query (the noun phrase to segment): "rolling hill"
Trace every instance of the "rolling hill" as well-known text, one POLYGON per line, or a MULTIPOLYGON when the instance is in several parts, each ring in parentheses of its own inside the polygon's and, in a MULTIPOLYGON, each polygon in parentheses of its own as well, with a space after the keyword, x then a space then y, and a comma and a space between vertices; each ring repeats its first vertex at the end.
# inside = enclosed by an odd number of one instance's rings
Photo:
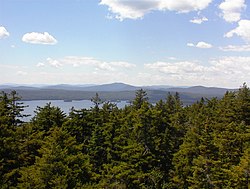
POLYGON ((202 97, 206 98, 210 98, 215 97, 220 98, 224 95, 226 91, 235 91, 235 89, 231 89, 199 86, 187 87, 179 88, 181 87, 172 87, 168 88, 168 86, 147 86, 143 87, 134 86, 122 83, 110 83, 112 84, 94 85, 69 85, 63 84, 59 85, 37 86, 19 85, 4 85, 0 86, 0 90, 7 92, 9 92, 12 90, 16 90, 23 100, 89 100, 98 92, 100 97, 104 100, 114 101, 121 100, 131 101, 135 96, 135 91, 142 88, 142 89, 146 90, 150 101, 152 102, 156 102, 161 99, 165 99, 169 93, 173 93, 178 92, 184 104, 191 104, 197 101, 202 97))

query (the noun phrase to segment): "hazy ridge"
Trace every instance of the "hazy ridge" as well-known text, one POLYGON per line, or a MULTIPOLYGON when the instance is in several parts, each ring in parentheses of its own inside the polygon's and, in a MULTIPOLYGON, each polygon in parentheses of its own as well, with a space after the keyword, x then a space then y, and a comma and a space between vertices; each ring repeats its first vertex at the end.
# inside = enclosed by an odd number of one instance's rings
POLYGON ((95 85, 88 84, 86 85, 70 85, 66 84, 54 85, 18 85, 16 84, 0 85, 0 90, 7 92, 12 90, 16 90, 22 98, 22 100, 89 100, 96 94, 94 93, 99 93, 100 97, 104 100, 115 101, 120 100, 124 100, 131 101, 135 96, 135 91, 141 89, 146 90, 150 101, 155 102, 161 99, 165 99, 168 93, 173 93, 178 92, 184 104, 191 104, 197 101, 202 97, 207 98, 215 97, 219 98, 223 96, 227 91, 234 91, 237 89, 232 89, 212 87, 197 86, 187 87, 176 87, 164 85, 146 86, 134 86, 122 83, 109 83, 111 84, 95 85))

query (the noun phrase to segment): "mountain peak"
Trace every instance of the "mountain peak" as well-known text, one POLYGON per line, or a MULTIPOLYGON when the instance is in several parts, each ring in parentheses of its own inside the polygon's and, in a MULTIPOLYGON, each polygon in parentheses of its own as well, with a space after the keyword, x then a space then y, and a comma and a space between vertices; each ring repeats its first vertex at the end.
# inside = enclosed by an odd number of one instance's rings
POLYGON ((105 84, 94 86, 87 87, 86 86, 85 91, 132 91, 137 90, 137 87, 123 83, 119 82, 114 82, 116 83, 105 84))

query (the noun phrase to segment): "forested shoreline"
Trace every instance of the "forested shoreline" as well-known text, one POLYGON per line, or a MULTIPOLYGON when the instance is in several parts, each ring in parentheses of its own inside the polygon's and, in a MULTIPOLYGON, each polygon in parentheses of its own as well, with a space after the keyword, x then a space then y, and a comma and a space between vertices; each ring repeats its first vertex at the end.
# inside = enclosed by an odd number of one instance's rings
POLYGON ((132 103, 124 108, 120 109, 113 103, 102 101, 98 94, 92 98, 93 107, 89 109, 72 110, 68 116, 57 107, 52 106, 49 102, 45 107, 38 107, 33 118, 27 123, 22 122, 24 105, 19 102, 20 98, 15 91, 8 93, 2 92, 0 98, 0 188, 110 188, 129 188, 133 189, 140 188, 168 188, 172 189, 187 188, 195 189, 206 188, 233 188, 246 189, 250 188, 250 89, 244 84, 237 92, 228 92, 221 98, 202 99, 189 106, 183 106, 178 93, 166 95, 166 99, 158 101, 155 105, 150 103, 145 90, 138 90, 132 103))
MULTIPOLYGON (((0 90, 4 91, 9 94, 11 91, 15 91, 22 97, 22 101, 43 100, 64 100, 68 101, 79 100, 90 100, 97 92, 103 100, 112 102, 119 101, 131 101, 134 99, 136 90, 126 91, 77 91, 73 90, 51 89, 46 89, 32 88, 26 89, 21 87, 17 88, 3 88, 2 89, 0 85, 0 90)), ((214 97, 221 98, 227 90, 235 91, 232 89, 219 88, 214 90, 213 88, 205 88, 203 92, 203 87, 198 87, 198 91, 195 86, 193 94, 188 90, 192 90, 188 88, 184 89, 180 88, 166 90, 156 89, 154 90, 144 89, 147 93, 148 98, 150 103, 155 103, 161 99, 165 99, 167 94, 169 93, 173 95, 176 91, 178 92, 183 104, 186 105, 191 105, 202 97, 211 99, 210 98, 214 97), (179 92, 176 90, 181 90, 179 92), (187 89, 187 93, 185 90, 187 89)))

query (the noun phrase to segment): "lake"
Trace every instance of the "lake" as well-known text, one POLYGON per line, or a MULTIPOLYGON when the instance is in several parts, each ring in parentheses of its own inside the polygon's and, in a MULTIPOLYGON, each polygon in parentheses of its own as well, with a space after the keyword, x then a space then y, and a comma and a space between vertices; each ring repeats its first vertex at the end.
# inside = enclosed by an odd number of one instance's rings
MULTIPOLYGON (((67 114, 69 113, 72 107, 73 107, 77 110, 85 108, 88 109, 94 106, 94 104, 89 100, 75 100, 68 102, 66 102, 62 100, 34 100, 30 101, 21 101, 23 104, 29 106, 25 108, 23 114, 25 114, 32 115, 26 118, 25 117, 25 121, 29 121, 35 114, 34 111, 36 110, 37 106, 42 107, 44 107, 47 103, 51 102, 51 105, 54 106, 58 107, 64 112, 67 114)), ((115 102, 119 108, 122 108, 126 106, 124 105, 128 105, 128 102, 124 101, 118 101, 120 102, 115 102)))

